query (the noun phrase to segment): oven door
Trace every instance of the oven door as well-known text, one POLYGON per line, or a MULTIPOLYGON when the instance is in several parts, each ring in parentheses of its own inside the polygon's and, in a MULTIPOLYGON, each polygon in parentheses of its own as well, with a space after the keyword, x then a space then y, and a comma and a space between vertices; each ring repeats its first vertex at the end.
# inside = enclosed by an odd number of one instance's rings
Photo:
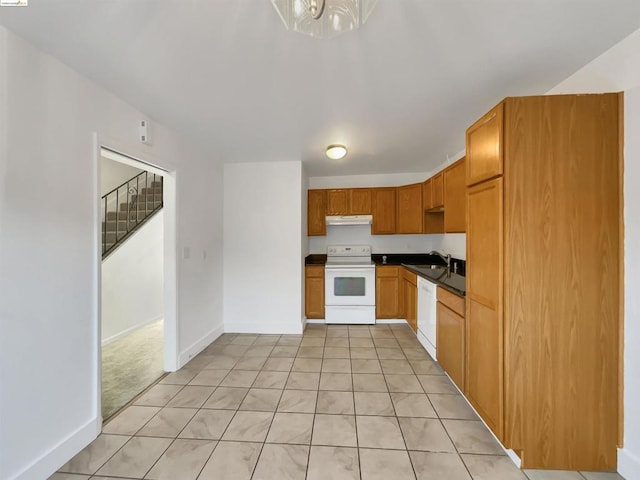
POLYGON ((375 267, 369 266, 360 267, 356 266, 340 267, 325 267, 325 304, 328 306, 375 306, 375 267))

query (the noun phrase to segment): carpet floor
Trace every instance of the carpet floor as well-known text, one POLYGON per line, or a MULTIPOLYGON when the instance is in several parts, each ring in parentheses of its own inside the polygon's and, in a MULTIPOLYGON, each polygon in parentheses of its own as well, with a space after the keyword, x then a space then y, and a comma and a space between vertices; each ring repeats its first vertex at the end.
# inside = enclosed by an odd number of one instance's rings
POLYGON ((125 405, 154 382, 164 373, 163 366, 163 320, 159 320, 107 345, 102 348, 102 415, 105 420, 125 405))

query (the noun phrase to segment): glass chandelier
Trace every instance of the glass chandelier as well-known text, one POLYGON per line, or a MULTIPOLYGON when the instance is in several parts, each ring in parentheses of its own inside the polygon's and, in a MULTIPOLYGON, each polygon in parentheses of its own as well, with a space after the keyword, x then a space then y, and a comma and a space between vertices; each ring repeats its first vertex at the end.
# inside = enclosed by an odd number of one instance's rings
POLYGON ((272 0, 273 5, 288 29, 318 38, 331 38, 345 32, 355 30, 365 23, 376 5, 377 0, 272 0))

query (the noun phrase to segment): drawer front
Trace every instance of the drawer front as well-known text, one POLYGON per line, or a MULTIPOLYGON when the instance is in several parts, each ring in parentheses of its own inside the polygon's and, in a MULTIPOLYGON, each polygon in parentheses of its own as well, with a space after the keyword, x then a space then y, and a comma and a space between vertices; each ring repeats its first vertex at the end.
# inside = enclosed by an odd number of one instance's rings
POLYGON ((437 289, 437 300, 442 303, 449 308, 459 315, 463 317, 465 316, 465 301, 464 297, 458 296, 439 286, 437 289))

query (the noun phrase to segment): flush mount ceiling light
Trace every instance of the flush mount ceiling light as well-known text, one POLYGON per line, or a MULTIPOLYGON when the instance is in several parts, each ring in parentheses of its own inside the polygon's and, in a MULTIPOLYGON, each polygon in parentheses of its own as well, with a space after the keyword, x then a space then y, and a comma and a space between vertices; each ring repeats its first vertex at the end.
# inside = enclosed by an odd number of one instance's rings
POLYGON ((345 157, 347 153, 346 147, 342 145, 335 144, 327 146, 326 153, 327 157, 333 160, 339 160, 345 157))
POLYGON ((365 23, 376 5, 377 0, 272 0, 273 5, 288 29, 318 38, 331 38, 345 32, 355 30, 365 23))

